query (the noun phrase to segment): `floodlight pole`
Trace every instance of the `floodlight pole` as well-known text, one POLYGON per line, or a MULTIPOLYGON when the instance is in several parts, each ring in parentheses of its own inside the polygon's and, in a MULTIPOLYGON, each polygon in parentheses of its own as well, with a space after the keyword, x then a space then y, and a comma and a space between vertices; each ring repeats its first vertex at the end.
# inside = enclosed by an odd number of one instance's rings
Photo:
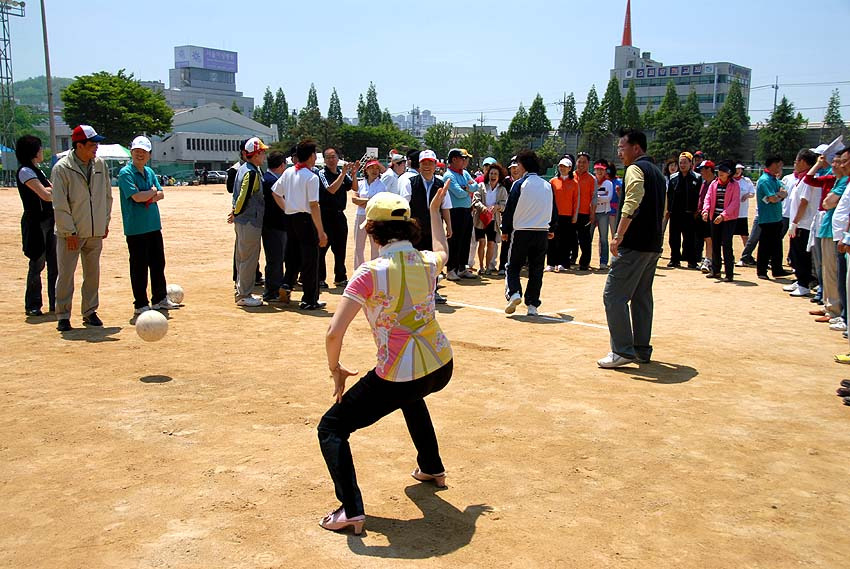
POLYGON ((48 38, 45 7, 45 0, 40 0, 44 50, 47 90, 47 96, 49 129, 50 145, 51 151, 54 156, 63 149, 57 147, 56 133, 54 111, 54 104, 48 42, 48 38))

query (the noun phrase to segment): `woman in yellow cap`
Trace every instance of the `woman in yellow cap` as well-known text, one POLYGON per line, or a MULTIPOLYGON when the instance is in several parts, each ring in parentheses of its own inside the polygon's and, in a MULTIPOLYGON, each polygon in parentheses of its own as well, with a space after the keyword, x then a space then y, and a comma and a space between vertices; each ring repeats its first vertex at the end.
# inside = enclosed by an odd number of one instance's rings
POLYGON ((357 482, 348 440, 353 431, 369 426, 397 409, 401 409, 417 453, 418 466, 411 475, 418 480, 445 486, 445 472, 440 456, 436 437, 424 397, 445 387, 452 376, 452 349, 435 318, 435 281, 448 259, 448 246, 439 210, 447 191, 448 183, 436 192, 430 204, 431 231, 434 251, 419 251, 413 247, 419 236, 418 220, 411 219, 409 205, 403 197, 387 192, 378 193, 367 202, 364 229, 381 247, 378 257, 361 265, 346 287, 326 334, 326 348, 329 368, 333 378, 335 403, 325 414, 317 427, 320 446, 341 505, 322 519, 319 524, 326 529, 338 531, 351 527, 355 534, 361 534, 365 518, 363 502, 357 482), (361 308, 369 323, 377 346, 377 365, 344 394, 346 379, 358 373, 339 362, 343 339, 350 324, 361 308))

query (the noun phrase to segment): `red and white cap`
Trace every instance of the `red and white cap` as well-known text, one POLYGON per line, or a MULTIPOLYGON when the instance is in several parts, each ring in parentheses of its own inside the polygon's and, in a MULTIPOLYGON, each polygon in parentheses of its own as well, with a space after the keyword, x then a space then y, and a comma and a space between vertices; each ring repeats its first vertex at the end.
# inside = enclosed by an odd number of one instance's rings
POLYGON ((87 141, 98 142, 102 141, 106 138, 98 134, 91 126, 82 124, 73 129, 71 137, 72 142, 83 142, 87 141))
POLYGON ((437 158, 435 152, 432 150, 425 150, 419 153, 419 161, 421 162, 425 160, 431 160, 437 163, 437 158))
POLYGON ((256 137, 252 137, 245 142, 244 149, 247 156, 252 156, 261 151, 267 150, 269 147, 262 142, 260 138, 256 137))

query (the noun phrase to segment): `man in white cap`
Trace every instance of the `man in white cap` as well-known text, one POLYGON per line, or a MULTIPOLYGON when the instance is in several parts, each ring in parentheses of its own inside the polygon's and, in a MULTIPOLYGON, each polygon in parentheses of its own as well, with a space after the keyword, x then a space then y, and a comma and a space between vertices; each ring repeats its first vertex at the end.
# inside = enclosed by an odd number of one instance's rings
POLYGON ((262 299, 252 295, 261 245, 262 228, 265 211, 261 166, 265 160, 268 147, 258 137, 251 137, 244 145, 246 162, 241 165, 237 172, 234 183, 233 202, 233 219, 236 235, 236 256, 237 276, 236 305, 243 307, 254 307, 262 305, 262 299))
POLYGON ((138 136, 131 143, 132 162, 123 167, 119 172, 118 179, 123 226, 129 252, 130 277, 134 300, 134 313, 139 314, 150 309, 147 296, 148 274, 150 274, 152 308, 165 310, 179 308, 177 304, 171 302, 166 295, 165 258, 160 215, 157 202, 165 198, 158 177, 147 164, 151 156, 152 142, 145 136, 138 136))
POLYGON ((404 174, 406 170, 406 164, 407 160, 405 156, 401 154, 393 154, 391 157, 390 167, 379 177, 385 186, 387 191, 395 194, 399 194, 398 183, 400 175, 404 174))
POLYGON ((72 130, 72 150, 54 165, 51 176, 54 212, 56 225, 58 273, 56 287, 56 302, 57 330, 63 332, 71 330, 70 318, 74 289, 74 274, 81 255, 83 264, 82 305, 83 323, 92 326, 103 326, 96 312, 99 302, 100 257, 102 249, 102 240, 108 236, 112 205, 111 180, 109 170, 104 161, 96 156, 99 144, 104 138, 88 125, 79 125, 72 130))

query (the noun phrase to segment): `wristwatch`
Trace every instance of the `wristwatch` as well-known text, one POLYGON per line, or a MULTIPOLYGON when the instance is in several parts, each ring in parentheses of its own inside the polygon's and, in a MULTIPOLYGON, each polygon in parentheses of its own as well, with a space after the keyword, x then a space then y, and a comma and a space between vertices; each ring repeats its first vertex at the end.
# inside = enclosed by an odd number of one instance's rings
POLYGON ((618 232, 615 232, 614 236, 613 234, 613 239, 616 240, 620 239, 620 236, 618 232))

